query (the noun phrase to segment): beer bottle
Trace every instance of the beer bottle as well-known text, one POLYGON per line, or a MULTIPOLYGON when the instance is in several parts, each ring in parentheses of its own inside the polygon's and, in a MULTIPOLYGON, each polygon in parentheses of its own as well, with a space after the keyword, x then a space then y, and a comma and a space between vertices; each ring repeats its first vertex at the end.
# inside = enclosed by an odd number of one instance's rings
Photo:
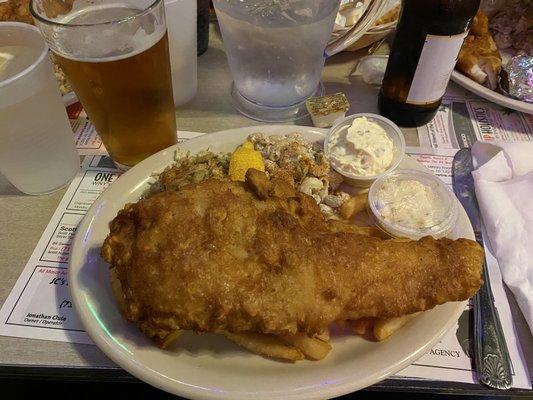
POLYGON ((447 86, 463 41, 467 34, 470 24, 478 9, 480 0, 402 0, 402 7, 396 33, 378 100, 378 106, 381 114, 402 126, 421 126, 430 121, 436 113, 447 86))

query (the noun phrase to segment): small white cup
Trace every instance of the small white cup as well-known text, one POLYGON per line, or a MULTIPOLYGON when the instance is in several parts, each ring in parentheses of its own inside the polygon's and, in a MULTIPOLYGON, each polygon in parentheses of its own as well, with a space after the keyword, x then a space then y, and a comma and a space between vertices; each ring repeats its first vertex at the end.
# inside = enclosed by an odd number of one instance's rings
POLYGON ((69 183, 79 170, 80 160, 77 153, 73 134, 59 90, 48 54, 48 49, 38 29, 28 24, 13 22, 1 22, 0 27, 0 50, 12 51, 16 57, 7 62, 17 63, 25 57, 25 63, 14 64, 11 72, 4 72, 4 76, 0 75, 0 171, 13 185, 26 194, 37 195, 50 193, 63 187, 69 183), (18 61, 16 52, 21 57, 18 61))
POLYGON ((340 131, 348 129, 352 124, 354 119, 364 117, 382 127, 393 143, 393 158, 389 167, 381 173, 374 175, 359 175, 345 171, 336 167, 334 163, 331 163, 333 169, 342 175, 347 183, 357 187, 368 187, 377 179, 395 170, 403 159, 405 152, 405 139, 399 127, 388 119, 379 115, 370 113, 361 113, 348 116, 342 119, 337 120, 335 124, 331 127, 324 142, 324 153, 329 160, 329 141, 332 135, 340 131))

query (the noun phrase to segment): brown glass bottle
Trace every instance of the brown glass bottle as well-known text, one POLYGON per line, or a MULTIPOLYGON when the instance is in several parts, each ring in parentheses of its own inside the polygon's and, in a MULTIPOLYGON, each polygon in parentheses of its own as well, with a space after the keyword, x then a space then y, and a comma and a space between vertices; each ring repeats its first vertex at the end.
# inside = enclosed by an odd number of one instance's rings
POLYGON ((466 36, 472 19, 478 10, 480 0, 402 0, 402 8, 395 38, 392 47, 378 102, 380 113, 401 126, 420 126, 430 121, 434 116, 440 104, 463 41, 466 36))

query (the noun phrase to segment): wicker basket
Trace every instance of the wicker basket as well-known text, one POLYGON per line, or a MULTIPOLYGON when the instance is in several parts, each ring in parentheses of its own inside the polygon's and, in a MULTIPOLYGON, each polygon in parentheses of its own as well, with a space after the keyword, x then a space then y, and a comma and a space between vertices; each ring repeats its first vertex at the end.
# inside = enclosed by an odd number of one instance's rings
POLYGON ((381 40, 394 30, 397 22, 397 12, 393 12, 399 9, 399 0, 365 0, 365 10, 362 15, 356 23, 344 32, 337 32, 334 34, 326 49, 326 54, 329 56, 345 50, 354 51, 368 46, 377 41, 381 40), (376 25, 376 21, 385 15, 386 20, 383 23, 376 25), (389 19, 385 14, 390 15, 389 19))

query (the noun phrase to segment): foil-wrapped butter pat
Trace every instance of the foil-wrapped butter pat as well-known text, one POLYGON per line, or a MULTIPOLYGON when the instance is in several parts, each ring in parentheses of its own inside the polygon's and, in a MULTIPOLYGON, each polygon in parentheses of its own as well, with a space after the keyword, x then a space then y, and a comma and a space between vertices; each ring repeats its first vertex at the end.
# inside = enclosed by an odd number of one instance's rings
POLYGON ((501 84, 503 89, 511 96, 520 100, 533 103, 533 57, 524 53, 520 53, 510 59, 510 60, 504 68, 501 84))
POLYGON ((349 107, 349 103, 344 93, 337 93, 331 95, 312 97, 306 101, 306 107, 312 119, 314 126, 321 128, 331 127, 338 118, 344 117, 349 107))

